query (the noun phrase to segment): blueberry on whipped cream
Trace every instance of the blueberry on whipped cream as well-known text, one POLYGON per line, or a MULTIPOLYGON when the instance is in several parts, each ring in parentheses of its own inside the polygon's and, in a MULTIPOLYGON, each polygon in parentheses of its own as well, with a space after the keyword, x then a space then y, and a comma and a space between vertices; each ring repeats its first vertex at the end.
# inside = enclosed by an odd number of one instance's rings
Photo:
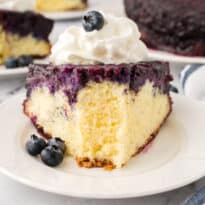
POLYGON ((86 32, 90 32, 95 30, 99 30, 103 27, 104 23, 104 18, 102 14, 100 12, 96 11, 90 11, 86 13, 83 17, 83 26, 86 32))
POLYGON ((79 65, 86 65, 109 64, 113 64, 117 65, 125 63, 127 64, 132 63, 136 63, 145 60, 147 57, 147 49, 144 43, 140 39, 141 35, 135 23, 128 19, 124 17, 118 17, 108 14, 98 12, 98 17, 93 14, 94 16, 87 14, 87 18, 90 19, 87 23, 84 23, 88 28, 91 24, 93 26, 93 30, 91 29, 88 33, 83 26, 71 26, 66 29, 59 37, 59 39, 53 47, 52 46, 50 59, 53 64, 58 65, 66 64, 79 65), (102 27, 102 21, 106 22, 102 27), (100 30, 96 30, 100 28, 100 30))

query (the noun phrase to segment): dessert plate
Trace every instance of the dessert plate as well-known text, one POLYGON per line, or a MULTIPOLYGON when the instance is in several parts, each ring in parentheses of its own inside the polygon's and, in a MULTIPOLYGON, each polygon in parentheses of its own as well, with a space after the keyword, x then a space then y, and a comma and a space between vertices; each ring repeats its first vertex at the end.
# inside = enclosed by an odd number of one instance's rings
POLYGON ((107 171, 95 168, 91 169, 79 168, 71 157, 65 158, 63 163, 57 168, 51 168, 44 165, 38 158, 34 158, 28 155, 25 150, 24 145, 31 133, 35 133, 35 130, 28 119, 23 115, 22 106, 24 95, 19 95, 8 100, 0 106, 1 141, 0 148, 0 172, 19 182, 32 187, 49 192, 70 196, 90 198, 121 198, 136 197, 154 194, 171 190, 188 184, 199 179, 205 175, 205 154, 204 150, 205 138, 205 128, 204 124, 205 118, 205 104, 201 103, 179 95, 173 95, 173 112, 165 125, 160 132, 154 142, 139 155, 131 159, 126 166, 119 170, 107 171))
POLYGON ((27 73, 28 69, 27 67, 21 67, 13 69, 6 69, 4 65, 0 65, 0 79, 1 77, 16 76, 23 75, 27 73))
POLYGON ((172 62, 179 63, 183 63, 190 64, 194 63, 205 64, 205 57, 190 57, 177 55, 163 51, 161 51, 153 50, 149 49, 148 57, 151 59, 156 60, 172 62))

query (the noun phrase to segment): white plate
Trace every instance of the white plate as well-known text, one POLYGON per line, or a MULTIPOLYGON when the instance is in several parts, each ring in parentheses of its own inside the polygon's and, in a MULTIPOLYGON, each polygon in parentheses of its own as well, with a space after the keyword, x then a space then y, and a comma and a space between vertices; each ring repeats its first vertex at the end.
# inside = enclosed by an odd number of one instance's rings
POLYGON ((84 13, 88 11, 88 9, 84 9, 86 10, 71 11, 57 12, 42 12, 42 14, 46 17, 56 21, 61 20, 65 20, 81 18, 82 17, 84 13))
POLYGON ((152 50, 150 49, 148 54, 149 58, 153 59, 154 60, 166 61, 170 62, 181 63, 193 64, 194 63, 205 64, 205 57, 189 57, 177 55, 163 51, 152 50))
POLYGON ((0 78, 3 77, 16 76, 16 77, 20 75, 21 76, 26 74, 28 70, 28 69, 27 67, 23 67, 12 69, 6 69, 4 65, 0 65, 0 78))
MULTIPOLYGON (((7 69, 4 65, 0 65, 0 79, 6 77, 16 77, 24 75, 28 72, 28 67, 20 67, 11 69, 7 69)), ((50 62, 48 60, 48 58, 43 58, 45 59, 40 59, 34 60, 34 63, 46 63, 50 62)))
POLYGON ((174 105, 173 112, 165 125, 162 129, 150 148, 139 155, 131 159, 125 167, 121 169, 112 171, 105 171, 102 169, 91 169, 79 168, 71 157, 66 158, 61 166, 57 168, 50 168, 41 163, 39 159, 29 156, 26 152, 24 147, 25 141, 31 133, 35 133, 35 130, 28 119, 23 115, 22 108, 22 103, 24 96, 20 95, 9 100, 0 106, 1 143, 0 144, 0 171, 15 180, 27 185, 41 190, 64 195, 80 197, 97 198, 119 198, 136 197, 159 193, 177 188, 188 184, 199 179, 205 175, 205 153, 204 149, 205 141, 205 105, 178 95, 173 96, 174 105))

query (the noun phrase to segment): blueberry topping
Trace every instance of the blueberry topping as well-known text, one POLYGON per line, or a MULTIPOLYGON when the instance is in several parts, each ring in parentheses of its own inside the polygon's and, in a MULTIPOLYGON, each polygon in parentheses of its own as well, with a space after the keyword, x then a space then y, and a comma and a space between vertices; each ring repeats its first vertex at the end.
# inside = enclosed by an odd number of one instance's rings
POLYGON ((102 14, 100 12, 96 11, 90 11, 86 13, 83 17, 82 24, 83 22, 83 28, 86 30, 84 31, 91 32, 95 30, 99 30, 103 28, 102 27, 104 26, 104 18, 102 14))
POLYGON ((33 60, 31 56, 29 56, 23 55, 19 57, 18 61, 18 65, 19 67, 23 67, 27 66, 33 62, 33 60))
POLYGON ((53 138, 48 141, 48 145, 52 145, 51 146, 53 145, 59 148, 63 153, 63 155, 66 151, 66 146, 64 141, 59 138, 53 138))
POLYGON ((6 68, 17 68, 18 66, 18 59, 15 57, 11 57, 7 59, 5 63, 6 68))
POLYGON ((50 145, 48 146, 43 150, 42 151, 40 157, 41 155, 41 160, 47 165, 51 167, 53 167, 57 166, 63 161, 64 155, 60 148, 54 145, 50 145))
POLYGON ((77 97, 80 90, 87 86, 90 81, 99 83, 103 81, 116 82, 120 84, 129 84, 129 91, 133 91, 137 94, 140 90, 141 86, 145 84, 147 79, 150 79, 153 83, 154 87, 158 88, 163 94, 168 94, 170 81, 172 81, 172 76, 170 75, 169 68, 167 63, 159 62, 149 62, 142 62, 137 64, 115 65, 82 65, 81 67, 77 66, 69 65, 62 65, 57 67, 51 64, 43 65, 31 64, 29 67, 29 73, 27 79, 27 95, 31 96, 33 90, 37 87, 41 86, 42 83, 46 84, 51 93, 57 92, 60 88, 65 87, 64 92, 68 99, 69 104, 72 106, 78 101, 77 97), (56 75, 59 80, 57 81, 51 79, 56 79, 56 75), (67 86, 68 82, 71 82, 69 87, 67 86), (138 80, 140 76, 140 81, 138 80))
POLYGON ((26 143, 26 149, 29 154, 33 156, 36 156, 41 153, 41 152, 47 145, 44 139, 43 138, 39 138, 35 135, 33 135, 35 134, 31 135, 31 137, 26 143))
POLYGON ((175 93, 179 93, 178 89, 174 86, 170 84, 170 88, 169 86, 170 91, 175 93))

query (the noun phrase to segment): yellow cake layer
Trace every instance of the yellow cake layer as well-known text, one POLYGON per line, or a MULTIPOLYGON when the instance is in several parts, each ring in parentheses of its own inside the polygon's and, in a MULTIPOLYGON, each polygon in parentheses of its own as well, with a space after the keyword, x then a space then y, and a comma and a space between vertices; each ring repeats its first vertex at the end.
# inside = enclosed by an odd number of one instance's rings
POLYGON ((36 9, 40 11, 63 11, 67 10, 82 9, 86 8, 87 5, 84 0, 36 0, 36 9))
POLYGON ((0 64, 4 63, 6 59, 12 56, 18 57, 19 56, 23 55, 40 56, 47 56, 50 52, 50 44, 47 42, 43 40, 39 40, 29 35, 25 37, 21 37, 18 35, 3 31, 0 27, 0 64))
POLYGON ((170 111, 170 102, 168 96, 160 92, 148 81, 137 94, 132 91, 125 92, 128 86, 110 82, 106 82, 100 83, 90 83, 78 93, 77 102, 71 110, 67 97, 60 91, 53 96, 46 87, 36 88, 32 93, 31 97, 26 104, 26 111, 29 116, 37 116, 37 124, 43 127, 44 131, 54 137, 59 137, 66 141, 70 154, 76 158, 87 158, 91 161, 95 159, 100 160, 109 160, 118 168, 124 165, 139 148, 146 144, 151 135, 156 132, 170 111))

